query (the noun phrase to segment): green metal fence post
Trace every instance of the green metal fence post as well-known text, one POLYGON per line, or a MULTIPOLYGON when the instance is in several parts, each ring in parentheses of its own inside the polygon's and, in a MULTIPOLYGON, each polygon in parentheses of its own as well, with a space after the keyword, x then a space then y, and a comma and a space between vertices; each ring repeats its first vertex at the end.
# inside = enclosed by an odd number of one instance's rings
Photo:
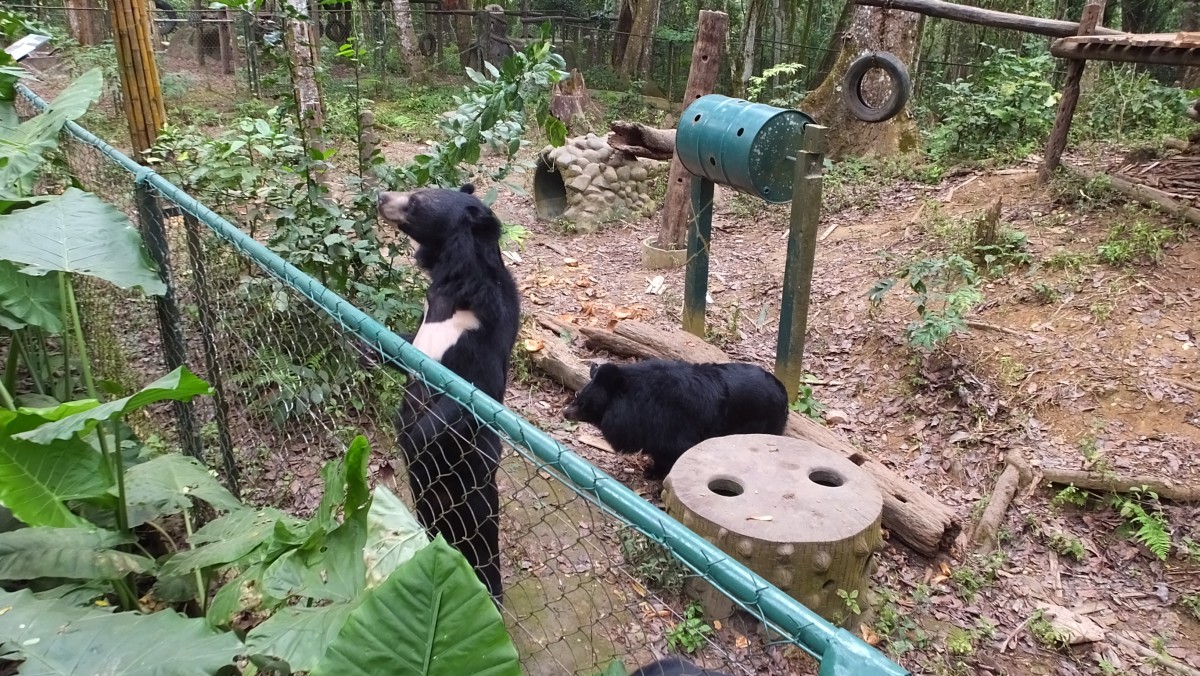
POLYGON ((225 394, 220 362, 217 355, 216 341, 213 328, 218 325, 218 320, 214 314, 208 292, 208 278, 200 233, 200 224, 193 214, 185 213, 184 218, 192 274, 193 290, 196 295, 203 343, 207 380, 214 390, 215 421, 217 425, 219 446, 226 472, 229 488, 234 495, 240 497, 238 469, 234 455, 229 420, 229 409, 225 394))
POLYGON ((797 396, 803 373, 803 359, 813 270, 822 199, 824 153, 826 149, 826 127, 810 124, 805 127, 802 137, 802 148, 796 160, 790 224, 775 367, 775 375, 784 385, 791 401, 797 396))
MULTIPOLYGON (((169 247, 165 231, 165 218, 155 191, 145 181, 146 174, 138 177, 135 184, 135 196, 141 231, 151 257, 167 290, 164 294, 155 298, 156 312, 167 371, 171 371, 186 363, 186 345, 183 334, 180 314, 170 270, 169 247)), ((195 421, 194 410, 190 402, 174 401, 173 405, 179 429, 180 444, 186 453, 200 459, 203 447, 195 421)))
POLYGON ((685 278, 683 329, 703 339, 706 335, 705 316, 709 267, 709 249, 711 241, 711 225, 713 200, 715 184, 710 180, 693 175, 690 206, 691 216, 687 239, 687 262, 685 278))

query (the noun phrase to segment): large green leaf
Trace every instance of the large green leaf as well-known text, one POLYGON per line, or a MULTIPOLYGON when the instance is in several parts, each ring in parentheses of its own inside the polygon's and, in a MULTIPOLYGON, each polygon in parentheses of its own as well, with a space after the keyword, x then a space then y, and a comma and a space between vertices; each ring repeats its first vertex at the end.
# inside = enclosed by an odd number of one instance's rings
POLYGON ((165 515, 172 515, 191 507, 193 498, 199 499, 222 511, 231 512, 243 509, 243 505, 195 458, 178 454, 165 454, 130 468, 125 475, 126 502, 129 512, 129 524, 135 526, 165 515))
POLYGON ((318 607, 289 607, 280 610, 267 620, 250 631, 246 638, 247 654, 253 655, 258 654, 270 656, 285 661, 293 671, 310 671, 315 668, 329 646, 341 630, 350 614, 360 605, 363 596, 353 601, 318 607))
POLYGON ((91 194, 72 187, 55 199, 21 210, 0 216, 0 258, 24 265, 24 273, 35 275, 56 271, 87 275, 100 278, 122 288, 140 287, 147 295, 162 295, 166 289, 142 245, 141 237, 125 214, 91 194))
POLYGON ((132 539, 113 532, 93 529, 33 527, 0 534, 0 580, 22 580, 46 577, 94 580, 118 579, 130 573, 140 573, 153 570, 154 562, 146 558, 115 550, 117 546, 130 543, 132 539))
POLYGON ((21 433, 18 437, 36 443, 45 444, 57 439, 69 439, 78 432, 93 428, 96 423, 120 416, 160 401, 169 400, 190 401, 194 396, 208 394, 212 391, 208 384, 191 373, 185 365, 180 367, 129 397, 105 403, 65 417, 27 432, 21 433))
POLYGON ((276 599, 294 596, 338 602, 347 602, 360 595, 365 588, 365 566, 363 558, 363 549, 366 538, 365 513, 362 518, 348 520, 312 546, 292 550, 282 555, 266 569, 262 582, 263 591, 276 599))
POLYGON ((38 171, 43 161, 43 154, 57 146, 57 137, 64 124, 83 115, 91 104, 97 100, 102 90, 101 70, 97 68, 88 72, 73 82, 59 94, 45 111, 15 127, 7 125, 0 127, 0 154, 6 161, 0 164, 0 201, 8 203, 24 201, 32 192, 38 171))
POLYGON ((62 333, 63 327, 58 279, 58 272, 41 276, 33 276, 24 274, 11 262, 0 260, 0 310, 25 325, 33 325, 53 334, 62 333))
POLYGON ((407 561, 419 550, 429 543, 427 533, 403 503, 385 487, 381 485, 376 487, 367 518, 367 537, 362 553, 366 568, 367 587, 375 587, 385 581, 395 569, 407 561))
POLYGON ((234 579, 224 585, 214 596, 206 612, 206 619, 212 627, 226 626, 236 614, 244 610, 258 607, 265 599, 261 592, 260 582, 264 566, 260 563, 254 563, 247 567, 234 579))
POLYGON ((147 615, 131 612, 112 613, 74 606, 64 600, 38 600, 27 589, 14 593, 0 592, 0 637, 5 649, 24 661, 18 673, 28 676, 90 676, 101 673, 110 676, 190 675, 209 676, 232 661, 244 648, 233 633, 213 631, 202 619, 190 619, 169 610, 147 615))
POLYGON ((65 501, 93 498, 105 495, 114 482, 100 453, 79 438, 53 441, 47 444, 36 444, 11 436, 47 423, 43 418, 26 413, 0 410, 0 501, 23 523, 34 526, 88 526, 87 522, 66 508, 65 501))
POLYGON ((408 562, 396 569, 384 584, 368 593, 361 605, 353 612, 319 664, 311 676, 340 676, 390 674, 432 675, 517 676, 521 673, 517 652, 505 629, 504 622, 486 590, 464 557, 438 536, 430 545, 417 552, 408 562))
POLYGON ((273 508, 265 508, 259 511, 243 510, 230 513, 207 524, 192 535, 191 542, 195 549, 181 551, 172 555, 162 564, 161 576, 178 576, 197 570, 239 562, 258 547, 268 545, 276 522, 290 517, 273 508))

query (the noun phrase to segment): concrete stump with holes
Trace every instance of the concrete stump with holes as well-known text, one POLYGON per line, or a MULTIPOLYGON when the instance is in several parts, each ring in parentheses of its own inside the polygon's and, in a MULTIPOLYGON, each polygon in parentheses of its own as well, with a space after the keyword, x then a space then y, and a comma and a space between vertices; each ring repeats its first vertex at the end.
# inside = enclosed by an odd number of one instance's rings
MULTIPOLYGON (((676 463, 664 483, 664 500, 668 514, 836 626, 851 626, 868 607, 869 579, 876 565, 873 555, 882 545, 882 494, 869 474, 843 456, 815 444, 794 438, 754 434, 712 438, 689 449, 676 463)), ((732 602, 701 579, 690 577, 684 590, 703 604, 709 619, 726 619, 736 610, 732 602)))

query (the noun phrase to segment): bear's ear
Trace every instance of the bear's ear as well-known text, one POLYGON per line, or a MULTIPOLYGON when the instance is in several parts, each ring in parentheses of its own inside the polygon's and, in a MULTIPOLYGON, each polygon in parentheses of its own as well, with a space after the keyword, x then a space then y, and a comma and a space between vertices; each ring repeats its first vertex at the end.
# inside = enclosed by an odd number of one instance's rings
POLYGON ((598 363, 591 363, 589 371, 589 378, 595 378, 598 369, 603 365, 598 363))
POLYGON ((470 183, 460 186, 460 191, 467 194, 474 194, 476 189, 474 185, 470 183))
POLYGON ((592 380, 601 384, 611 390, 619 390, 624 384, 624 378, 620 370, 617 365, 609 363, 604 363, 595 368, 592 374, 592 380))

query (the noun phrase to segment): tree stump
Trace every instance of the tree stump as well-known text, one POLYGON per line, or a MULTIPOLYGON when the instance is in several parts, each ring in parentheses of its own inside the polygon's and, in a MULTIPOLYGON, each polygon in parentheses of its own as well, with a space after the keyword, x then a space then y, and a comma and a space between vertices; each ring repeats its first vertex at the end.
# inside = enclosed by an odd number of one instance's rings
MULTIPOLYGON (((815 444, 791 438, 756 434, 712 438, 691 448, 677 462, 664 483, 664 503, 669 514, 792 597, 835 625, 848 626, 860 616, 852 607, 866 608, 874 554, 882 545, 882 493, 868 474, 846 458, 815 444)), ((700 601, 713 620, 733 615, 733 602, 699 578, 689 578, 685 590, 700 601)))

